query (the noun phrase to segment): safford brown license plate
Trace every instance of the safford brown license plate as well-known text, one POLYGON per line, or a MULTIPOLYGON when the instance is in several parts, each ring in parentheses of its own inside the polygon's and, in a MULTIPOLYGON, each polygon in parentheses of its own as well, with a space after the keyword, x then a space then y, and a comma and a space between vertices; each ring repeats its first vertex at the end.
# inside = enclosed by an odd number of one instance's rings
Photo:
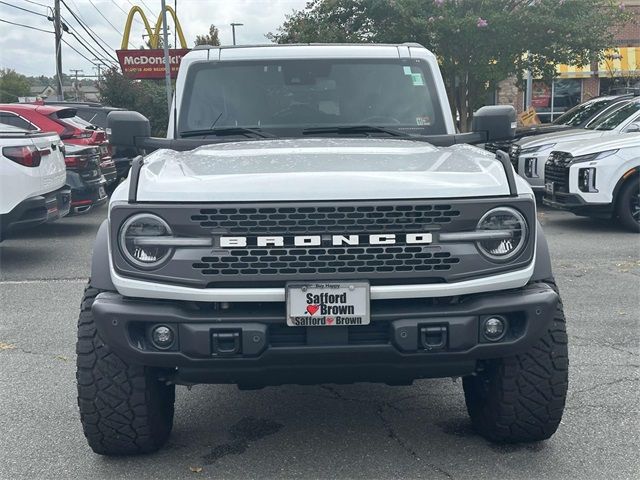
POLYGON ((293 283, 287 285, 287 326, 312 326, 323 327, 357 325, 366 325, 370 323, 370 287, 368 282, 319 282, 315 283, 293 283))

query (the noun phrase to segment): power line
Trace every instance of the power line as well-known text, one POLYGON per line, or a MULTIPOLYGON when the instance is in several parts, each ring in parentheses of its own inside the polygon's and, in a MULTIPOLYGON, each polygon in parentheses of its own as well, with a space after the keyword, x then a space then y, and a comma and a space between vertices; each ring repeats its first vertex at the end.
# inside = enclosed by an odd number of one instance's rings
POLYGON ((90 62, 91 64, 95 66, 96 64, 90 59, 83 54, 70 44, 64 39, 62 39, 62 42, 86 60, 90 62))
POLYGON ((97 41, 95 37, 98 36, 89 27, 84 25, 84 24, 78 17, 74 11, 70 9, 65 0, 61 0, 64 6, 79 24, 87 34, 107 55, 112 57, 115 61, 115 58, 112 53, 107 50, 97 41))
MULTIPOLYGON (((63 24, 67 26, 69 30, 66 30, 67 33, 74 37, 77 41, 83 45, 86 50, 90 52, 90 54, 97 57, 101 55, 100 54, 96 52, 95 47, 91 46, 89 49, 89 45, 86 45, 77 37, 82 35, 73 27, 73 25, 66 23, 63 24)), ((66 18, 62 17, 65 22, 66 22, 66 18)))
MULTIPOLYGON (((111 0, 114 5, 122 12, 123 12, 127 18, 129 13, 122 8, 115 0, 111 0)), ((143 22, 136 17, 133 17, 136 22, 140 25, 144 26, 143 22)))
MULTIPOLYGON (((74 32, 66 32, 68 33, 88 52, 92 55, 97 56, 95 51, 90 48, 81 39, 76 36, 74 32)), ((108 67, 112 67, 114 65, 111 63, 106 63, 103 61, 100 62, 104 64, 104 65, 108 67)))
MULTIPOLYGON (((96 38, 91 36, 91 34, 89 34, 90 39, 93 40, 100 48, 102 44, 109 50, 114 50, 112 47, 99 37, 96 38)), ((64 24, 69 28, 82 37, 82 34, 76 30, 70 22, 65 17, 61 15, 61 19, 62 19, 64 24)), ((78 24, 84 28, 87 25, 82 23, 78 20, 76 20, 78 24)), ((96 35, 94 31, 89 28, 90 31, 95 35, 96 35)))
POLYGON ((55 32, 47 30, 27 25, 10 21, 2 19, 0 19, 0 22, 2 22, 22 27, 47 33, 53 34, 55 32))
POLYGON ((2 1, 0 1, 0 4, 3 4, 13 8, 17 9, 36 15, 43 17, 48 18, 48 16, 44 14, 28 9, 2 1))
MULTIPOLYGON (((88 24, 80 14, 81 13, 76 13, 78 14, 74 14, 74 17, 79 24, 80 24, 86 32, 87 27, 91 33, 98 39, 93 38, 94 41, 99 41, 103 45, 110 50, 116 50, 108 44, 102 37, 96 34, 96 32, 89 27, 88 24)), ((70 0, 72 4, 78 12, 81 10, 75 2, 74 0, 70 0)), ((68 4, 64 6, 69 10, 68 4)))
POLYGON ((48 5, 44 4, 30 0, 21 0, 28 3, 40 6, 46 8, 52 8, 48 5))
MULTIPOLYGON (((160 15, 156 15, 152 10, 144 1, 145 0, 140 0, 142 4, 149 12, 155 18, 156 18, 160 15)), ((134 5, 130 0, 126 0, 133 6, 134 5)))
POLYGON ((117 33, 120 33, 118 29, 102 14, 101 10, 97 8, 97 7, 93 2, 92 0, 88 0, 89 2, 99 14, 107 23, 107 24, 111 26, 113 30, 117 33))

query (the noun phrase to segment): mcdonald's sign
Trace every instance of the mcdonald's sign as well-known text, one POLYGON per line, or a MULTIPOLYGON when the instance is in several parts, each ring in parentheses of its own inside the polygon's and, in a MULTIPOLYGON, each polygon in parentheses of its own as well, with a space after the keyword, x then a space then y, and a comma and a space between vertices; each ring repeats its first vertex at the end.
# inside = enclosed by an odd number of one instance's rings
MULTIPOLYGON (((125 26, 121 49, 116 51, 123 74, 133 79, 161 79, 165 76, 164 53, 163 49, 159 47, 162 24, 163 12, 160 12, 153 31, 143 10, 137 6, 133 6, 129 12, 125 26), (136 13, 140 14, 149 38, 150 49, 129 50, 127 47, 129 40, 131 27, 136 13)), ((166 12, 172 16, 174 21, 176 32, 182 48, 178 49, 169 49, 170 71, 171 79, 176 77, 182 57, 189 52, 180 23, 175 12, 170 6, 166 6, 166 12)))

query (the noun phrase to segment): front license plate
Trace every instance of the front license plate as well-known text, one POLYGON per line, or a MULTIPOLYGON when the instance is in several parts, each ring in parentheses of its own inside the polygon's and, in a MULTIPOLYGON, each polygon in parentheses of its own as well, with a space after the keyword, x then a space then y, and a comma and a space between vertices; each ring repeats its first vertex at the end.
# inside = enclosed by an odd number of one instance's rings
POLYGON ((287 285, 287 326, 312 326, 323 327, 357 325, 366 325, 370 323, 370 285, 366 282, 320 282, 316 283, 296 283, 287 285))
POLYGON ((102 198, 106 197, 106 192, 104 187, 99 187, 99 199, 104 199, 102 198))
POLYGON ((554 182, 549 182, 545 184, 545 190, 548 194, 553 195, 554 193, 554 182))

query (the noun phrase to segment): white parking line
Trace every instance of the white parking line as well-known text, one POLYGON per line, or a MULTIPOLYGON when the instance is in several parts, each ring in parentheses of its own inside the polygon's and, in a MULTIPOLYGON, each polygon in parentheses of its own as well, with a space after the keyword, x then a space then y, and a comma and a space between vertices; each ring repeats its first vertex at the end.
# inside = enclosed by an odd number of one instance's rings
POLYGON ((44 279, 22 280, 6 280, 0 281, 0 285, 17 285, 26 284, 53 283, 80 283, 78 282, 86 283, 88 278, 61 278, 59 279, 44 279))

